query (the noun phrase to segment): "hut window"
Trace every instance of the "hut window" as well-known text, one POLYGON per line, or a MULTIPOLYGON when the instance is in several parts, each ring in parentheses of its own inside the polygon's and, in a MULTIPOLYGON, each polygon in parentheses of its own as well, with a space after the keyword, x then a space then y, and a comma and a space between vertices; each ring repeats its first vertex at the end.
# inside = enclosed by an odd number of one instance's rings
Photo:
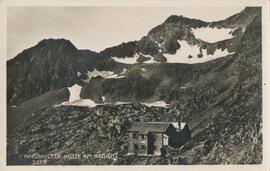
POLYGON ((141 135, 141 138, 144 139, 145 138, 144 135, 141 135))
POLYGON ((136 133, 133 133, 132 136, 133 140, 134 139, 137 137, 136 133))
POLYGON ((138 145, 136 144, 134 144, 134 150, 138 150, 138 145))
POLYGON ((141 149, 144 150, 146 149, 146 146, 145 145, 141 145, 141 149))

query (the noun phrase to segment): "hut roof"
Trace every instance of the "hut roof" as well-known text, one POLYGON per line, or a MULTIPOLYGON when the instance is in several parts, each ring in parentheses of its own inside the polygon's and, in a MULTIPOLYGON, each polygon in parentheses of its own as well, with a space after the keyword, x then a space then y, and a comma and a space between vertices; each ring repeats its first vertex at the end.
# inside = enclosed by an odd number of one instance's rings
POLYGON ((162 133, 166 132, 167 128, 171 125, 171 123, 165 122, 137 122, 133 123, 129 129, 126 130, 129 132, 139 132, 141 134, 146 134, 150 132, 158 132, 162 133))

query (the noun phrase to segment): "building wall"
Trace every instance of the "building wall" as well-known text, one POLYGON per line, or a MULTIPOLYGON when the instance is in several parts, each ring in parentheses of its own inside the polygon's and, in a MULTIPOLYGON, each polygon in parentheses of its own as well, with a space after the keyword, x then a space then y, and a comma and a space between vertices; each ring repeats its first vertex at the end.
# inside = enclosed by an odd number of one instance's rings
POLYGON ((129 142, 128 147, 128 154, 135 154, 137 153, 139 155, 146 155, 147 153, 147 134, 146 136, 145 134, 143 139, 142 135, 135 132, 129 132, 128 135, 129 142), (134 145, 137 145, 138 149, 136 152, 136 149, 134 147, 134 145), (134 139, 133 134, 136 133, 136 137, 134 139))
POLYGON ((165 134, 168 135, 168 145, 173 146, 171 147, 176 147, 179 141, 178 136, 178 134, 176 130, 173 126, 174 125, 170 125, 166 131, 165 134))
POLYGON ((184 145, 187 141, 191 139, 191 132, 188 126, 186 126, 182 129, 184 130, 181 130, 179 134, 179 138, 180 140, 178 144, 180 145, 178 146, 180 146, 184 145))
POLYGON ((137 140, 133 139, 132 134, 134 133, 129 132, 128 135, 128 154, 134 154, 135 152, 133 143, 134 144, 138 143, 137 142, 137 140))
POLYGON ((165 134, 163 134, 163 146, 169 145, 169 137, 165 134))
POLYGON ((139 154, 146 155, 147 153, 147 144, 148 140, 147 142, 148 138, 147 140, 147 135, 139 135, 138 139, 139 141, 138 145, 139 147, 139 154), (141 137, 144 136, 144 138, 141 137))
POLYGON ((154 155, 161 155, 161 149, 163 146, 163 134, 161 133, 153 133, 155 137, 155 141, 154 144, 155 146, 154 155))
POLYGON ((175 128, 173 126, 169 126, 165 133, 155 133, 153 132, 148 135, 144 135, 144 138, 142 138, 142 134, 138 134, 138 132, 128 132, 128 154, 148 155, 148 148, 153 150, 153 146, 150 147, 148 143, 148 136, 153 135, 154 137, 154 155, 161 155, 161 148, 166 145, 169 145, 175 148, 181 147, 184 144, 189 140, 191 139, 191 132, 188 126, 187 125, 179 132, 177 132, 175 128), (135 150, 134 145, 137 145, 137 150, 135 150), (136 133, 136 137, 132 137, 134 133, 136 133), (168 136, 167 140, 165 140, 164 136, 168 136))

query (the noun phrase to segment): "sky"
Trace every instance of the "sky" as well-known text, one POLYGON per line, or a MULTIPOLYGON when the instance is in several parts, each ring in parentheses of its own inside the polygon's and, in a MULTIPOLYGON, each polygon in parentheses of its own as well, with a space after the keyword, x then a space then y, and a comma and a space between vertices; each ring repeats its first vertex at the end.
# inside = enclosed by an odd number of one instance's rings
POLYGON ((126 41, 138 40, 143 36, 147 34, 149 30, 162 23, 171 15, 182 15, 186 17, 200 19, 206 21, 216 21, 225 19, 239 12, 245 8, 243 7, 18 7, 14 6, 12 7, 8 7, 7 18, 7 51, 8 59, 12 58, 22 51, 35 45, 40 41, 47 38, 64 38, 69 40, 79 49, 88 49, 98 52, 108 47, 114 46, 126 41))

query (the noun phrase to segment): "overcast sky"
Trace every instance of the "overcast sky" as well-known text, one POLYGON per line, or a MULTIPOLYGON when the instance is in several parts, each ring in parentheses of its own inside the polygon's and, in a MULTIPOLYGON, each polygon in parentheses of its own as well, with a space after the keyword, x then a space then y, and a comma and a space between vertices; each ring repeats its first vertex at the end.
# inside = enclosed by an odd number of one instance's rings
POLYGON ((7 24, 7 48, 8 59, 12 58, 25 49, 35 45, 41 40, 45 38, 63 38, 68 39, 79 49, 89 49, 97 52, 102 50, 107 47, 117 45, 123 42, 140 39, 142 36, 146 35, 149 30, 162 23, 165 19, 171 15, 182 15, 186 17, 200 19, 206 21, 215 21, 224 19, 243 10, 245 7, 208 7, 184 7, 171 8, 165 7, 8 7, 7 24))

